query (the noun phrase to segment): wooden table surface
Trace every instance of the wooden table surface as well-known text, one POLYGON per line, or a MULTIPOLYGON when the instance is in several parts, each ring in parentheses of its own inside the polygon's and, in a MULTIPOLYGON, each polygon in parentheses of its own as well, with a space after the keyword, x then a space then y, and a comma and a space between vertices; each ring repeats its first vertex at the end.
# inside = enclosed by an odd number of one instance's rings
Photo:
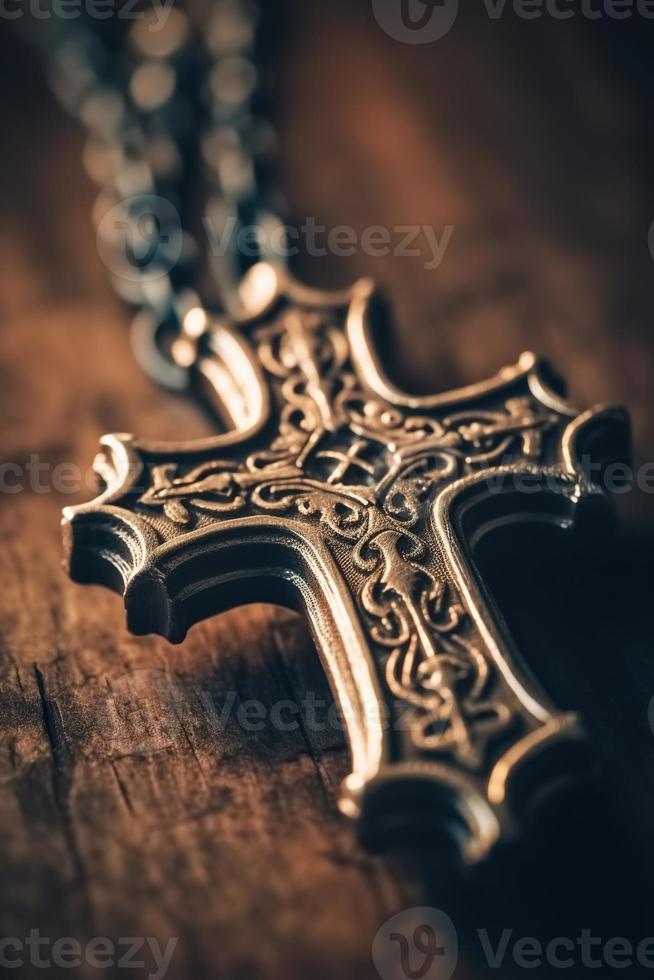
MULTIPOLYGON (((654 740, 647 711, 654 692, 654 653, 651 640, 654 509, 651 494, 633 491, 620 499, 624 527, 618 539, 600 543, 592 559, 551 562, 516 600, 523 574, 507 564, 498 588, 513 601, 515 626, 559 701, 583 708, 606 777, 590 819, 568 814, 574 848, 551 833, 505 876, 489 875, 477 888, 455 894, 400 857, 377 858, 362 851, 335 807, 339 782, 348 769, 340 731, 245 731, 224 709, 230 692, 271 705, 311 690, 328 702, 330 696, 302 622, 291 613, 265 606, 247 606, 196 626, 181 647, 128 635, 116 595, 71 584, 61 569, 60 510, 95 493, 88 469, 102 433, 125 430, 161 439, 210 433, 212 425, 192 407, 156 390, 131 360, 127 313, 110 292, 89 219, 95 193, 81 165, 83 133, 53 104, 36 58, 3 24, 0 42, 3 90, 0 106, 0 456, 21 468, 20 492, 0 494, 0 936, 25 938, 33 928, 50 937, 180 937, 168 975, 172 978, 374 978, 370 942, 383 921, 401 908, 433 902, 456 911, 463 951, 457 977, 484 977, 469 930, 483 926, 550 938, 585 925, 605 936, 645 936, 633 909, 652 910, 632 862, 646 880, 654 867, 649 824, 654 800, 654 740), (61 477, 70 462, 81 469, 83 486, 67 493, 61 477)), ((322 225, 455 227, 441 267, 428 272, 424 256, 300 261, 305 276, 328 286, 370 274, 385 286, 396 306, 395 359, 399 379, 422 391, 479 380, 529 347, 549 356, 567 376, 577 403, 616 402, 627 405, 633 418, 635 461, 654 460, 654 333, 651 329, 654 269, 647 236, 654 212, 648 78, 636 24, 497 20, 467 8, 447 37, 433 45, 405 46, 382 33, 367 2, 287 0, 279 74, 283 183, 296 221, 312 215, 322 225)), ((90 966, 64 975, 96 976, 90 966)))

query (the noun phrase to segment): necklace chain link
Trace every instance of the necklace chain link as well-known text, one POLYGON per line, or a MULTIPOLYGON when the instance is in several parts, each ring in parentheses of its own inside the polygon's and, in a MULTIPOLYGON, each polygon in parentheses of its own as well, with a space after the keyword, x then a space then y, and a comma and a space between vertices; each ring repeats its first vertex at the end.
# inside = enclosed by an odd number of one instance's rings
POLYGON ((265 48, 272 32, 264 6, 248 0, 217 0, 202 20, 170 7, 164 23, 156 23, 153 11, 125 24, 87 16, 63 24, 51 18, 37 36, 47 55, 50 83, 61 104, 87 127, 84 168, 101 190, 94 209, 99 247, 115 290, 135 312, 132 329, 133 349, 140 364, 159 384, 176 391, 189 391, 191 364, 175 356, 175 341, 183 334, 185 316, 199 307, 212 313, 231 313, 239 307, 239 285, 248 268, 262 260, 279 265, 284 248, 270 249, 271 237, 284 241, 283 203, 272 187, 277 138, 268 117, 269 83, 265 75, 265 48))

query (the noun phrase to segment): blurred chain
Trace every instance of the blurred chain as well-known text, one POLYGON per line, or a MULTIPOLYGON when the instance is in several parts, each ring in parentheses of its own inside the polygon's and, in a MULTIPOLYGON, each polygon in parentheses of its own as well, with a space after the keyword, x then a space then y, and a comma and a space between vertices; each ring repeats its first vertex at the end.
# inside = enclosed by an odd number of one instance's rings
POLYGON ((147 373, 166 388, 182 391, 190 386, 188 355, 176 357, 176 340, 184 334, 188 313, 197 325, 197 310, 232 312, 238 307, 238 286, 248 267, 263 259, 277 264, 283 251, 284 229, 270 186, 275 154, 275 134, 266 116, 267 90, 262 74, 270 25, 263 27, 264 7, 249 0, 214 0, 207 17, 197 23, 184 11, 169 7, 164 23, 156 23, 155 11, 141 11, 127 29, 115 17, 61 21, 54 17, 38 25, 37 38, 46 54, 52 87, 60 101, 89 130, 83 158, 87 172, 101 188, 94 210, 100 254, 109 268, 114 289, 137 311, 132 332, 134 352, 147 373))

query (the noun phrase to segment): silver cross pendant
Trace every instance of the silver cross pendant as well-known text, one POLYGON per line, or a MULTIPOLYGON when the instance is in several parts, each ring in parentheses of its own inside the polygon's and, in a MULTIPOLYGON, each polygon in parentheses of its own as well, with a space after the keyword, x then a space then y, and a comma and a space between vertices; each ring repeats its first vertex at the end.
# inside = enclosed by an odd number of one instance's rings
POLYGON ((599 484, 603 464, 628 450, 628 423, 622 410, 600 407, 579 414, 550 384, 547 368, 529 353, 485 382, 424 398, 404 394, 385 377, 373 338, 379 299, 368 279, 341 293, 328 294, 304 287, 268 264, 253 267, 241 286, 244 312, 231 322, 210 318, 200 308, 189 311, 175 353, 215 393, 227 432, 200 442, 152 444, 126 435, 106 435, 96 465, 105 489, 92 503, 66 510, 65 522, 70 571, 77 581, 104 584, 124 594, 129 628, 137 634, 156 633, 178 643, 195 622, 234 605, 260 600, 298 607, 307 618, 346 728, 353 769, 342 787, 341 810, 357 821, 365 843, 382 848, 420 837, 451 845, 466 863, 479 862, 498 842, 513 839, 534 793, 550 781, 576 776, 586 757, 580 720, 553 707, 521 660, 475 566, 475 547, 494 528, 538 521, 571 531, 610 516, 611 506, 599 484))

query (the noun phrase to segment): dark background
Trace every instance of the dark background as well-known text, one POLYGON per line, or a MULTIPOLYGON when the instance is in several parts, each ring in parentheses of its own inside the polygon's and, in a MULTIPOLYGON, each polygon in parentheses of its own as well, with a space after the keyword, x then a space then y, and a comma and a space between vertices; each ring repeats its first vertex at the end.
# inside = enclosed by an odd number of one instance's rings
MULTIPOLYGON (((248 607, 198 625, 180 648, 126 634, 120 600, 103 590, 72 586, 60 569, 60 507, 92 497, 91 485, 77 495, 28 491, 0 498, 0 880, 3 936, 26 937, 33 928, 56 937, 180 936, 169 977, 372 978, 371 941, 382 921, 403 907, 431 903, 450 910, 464 944, 457 978, 485 976, 467 932, 476 926, 550 938, 589 928, 602 937, 654 935, 651 898, 654 737, 647 717, 654 686, 651 634, 654 518, 651 494, 634 491, 621 496, 622 531, 579 556, 543 548, 530 556, 508 551, 493 585, 530 661, 561 704, 582 708, 604 776, 592 802, 578 802, 525 846, 521 859, 484 873, 478 883, 455 887, 423 859, 372 857, 361 850, 335 809, 339 782, 348 767, 340 734, 244 733, 235 723, 218 731, 214 715, 228 689, 272 703, 310 689, 329 697, 304 627, 294 615, 267 607, 248 607), (138 715, 111 714, 111 698, 135 690, 138 715)), ((368 2, 289 0, 278 5, 281 20, 277 119, 282 145, 281 178, 295 220, 311 214, 324 225, 455 225, 442 267, 426 273, 419 258, 301 260, 298 269, 314 283, 333 285, 372 274, 396 304, 395 361, 399 380, 423 392, 479 380, 530 347, 554 360, 579 405, 620 402, 632 413, 636 466, 654 460, 653 261, 647 238, 654 217, 651 82, 653 29, 637 16, 626 21, 488 19, 480 4, 469 4, 446 39, 411 48, 390 39, 377 26, 368 2)), ((2 459, 25 465, 34 452, 52 467, 71 460, 86 471, 104 431, 135 431, 150 438, 190 438, 212 430, 196 408, 157 391, 134 364, 127 337, 128 314, 110 292, 90 218, 95 192, 81 165, 83 133, 52 101, 38 59, 7 23, 0 23, 0 418, 2 459)))

